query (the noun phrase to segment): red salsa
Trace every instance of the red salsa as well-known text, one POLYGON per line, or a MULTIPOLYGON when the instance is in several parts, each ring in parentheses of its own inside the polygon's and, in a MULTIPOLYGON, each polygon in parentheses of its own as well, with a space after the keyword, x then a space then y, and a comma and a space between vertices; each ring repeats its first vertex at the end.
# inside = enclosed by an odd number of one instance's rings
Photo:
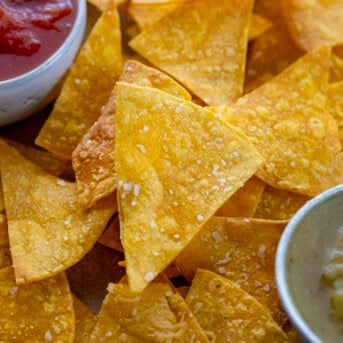
POLYGON ((37 67, 56 51, 61 45, 68 35, 72 27, 75 20, 77 9, 77 5, 76 0, 0 0, 0 80, 6 80, 23 74, 37 67))

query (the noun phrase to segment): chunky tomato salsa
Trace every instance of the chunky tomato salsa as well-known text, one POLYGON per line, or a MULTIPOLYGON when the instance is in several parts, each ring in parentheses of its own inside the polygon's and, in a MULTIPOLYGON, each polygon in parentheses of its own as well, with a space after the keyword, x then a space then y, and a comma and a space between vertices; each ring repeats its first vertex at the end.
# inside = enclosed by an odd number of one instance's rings
POLYGON ((6 80, 30 71, 39 65, 56 51, 61 45, 68 35, 75 21, 77 6, 76 0, 0 0, 0 80, 6 80))

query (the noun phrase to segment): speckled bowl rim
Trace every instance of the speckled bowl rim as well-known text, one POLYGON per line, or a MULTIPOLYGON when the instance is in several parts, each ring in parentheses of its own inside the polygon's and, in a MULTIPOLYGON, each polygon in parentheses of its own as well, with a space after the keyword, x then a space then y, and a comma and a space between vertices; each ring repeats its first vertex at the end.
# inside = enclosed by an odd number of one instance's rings
POLYGON ((320 194, 305 204, 292 218, 286 227, 279 242, 276 254, 275 265, 275 269, 276 283, 280 299, 284 309, 295 327, 302 337, 307 341, 313 343, 321 343, 323 342, 313 331, 303 318, 293 300, 287 277, 287 259, 289 251, 288 248, 293 236, 298 229, 301 222, 313 211, 327 201, 337 196, 338 194, 343 193, 343 183, 320 194))
POLYGON ((20 75, 0 82, 0 91, 2 87, 3 88, 9 89, 17 87, 18 83, 26 82, 33 77, 37 77, 42 74, 46 73, 46 70, 50 69, 57 59, 63 55, 64 51, 72 45, 78 34, 78 32, 84 25, 85 19, 87 15, 86 4, 86 0, 77 0, 77 14, 72 28, 68 36, 57 50, 47 59, 41 64, 26 73, 20 75))

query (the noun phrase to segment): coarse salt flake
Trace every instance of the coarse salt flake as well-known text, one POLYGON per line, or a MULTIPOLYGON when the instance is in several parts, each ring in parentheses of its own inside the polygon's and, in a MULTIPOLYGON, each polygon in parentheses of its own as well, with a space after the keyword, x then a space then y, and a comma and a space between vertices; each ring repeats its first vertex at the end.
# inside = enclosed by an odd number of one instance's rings
POLYGON ((200 214, 197 215, 197 220, 200 222, 204 221, 204 216, 200 214))
POLYGON ((144 280, 147 282, 151 282, 154 278, 154 273, 152 272, 147 272, 144 277, 144 280))
POLYGON ((146 154, 147 152, 147 151, 144 145, 140 144, 137 144, 136 146, 142 153, 146 154))

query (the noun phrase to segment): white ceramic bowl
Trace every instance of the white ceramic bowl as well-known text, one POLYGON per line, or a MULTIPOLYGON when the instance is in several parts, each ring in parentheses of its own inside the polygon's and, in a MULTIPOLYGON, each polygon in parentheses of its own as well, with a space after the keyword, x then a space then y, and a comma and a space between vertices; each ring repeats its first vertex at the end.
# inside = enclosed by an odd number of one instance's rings
POLYGON ((324 266, 329 263, 329 251, 333 249, 338 236, 338 230, 343 224, 343 184, 329 190, 319 195, 310 201, 296 213, 287 226, 281 238, 277 251, 275 269, 277 286, 282 304, 290 319, 304 342, 318 343, 322 342, 329 343, 343 342, 343 322, 340 329, 330 319, 331 310, 330 301, 330 289, 324 286, 321 280, 324 266))
POLYGON ((15 122, 29 116, 42 108, 56 97, 59 89, 59 83, 72 63, 82 41, 85 30, 87 18, 86 0, 78 0, 78 9, 73 27, 68 36, 59 49, 42 64, 29 72, 8 80, 0 81, 0 126, 15 122))

